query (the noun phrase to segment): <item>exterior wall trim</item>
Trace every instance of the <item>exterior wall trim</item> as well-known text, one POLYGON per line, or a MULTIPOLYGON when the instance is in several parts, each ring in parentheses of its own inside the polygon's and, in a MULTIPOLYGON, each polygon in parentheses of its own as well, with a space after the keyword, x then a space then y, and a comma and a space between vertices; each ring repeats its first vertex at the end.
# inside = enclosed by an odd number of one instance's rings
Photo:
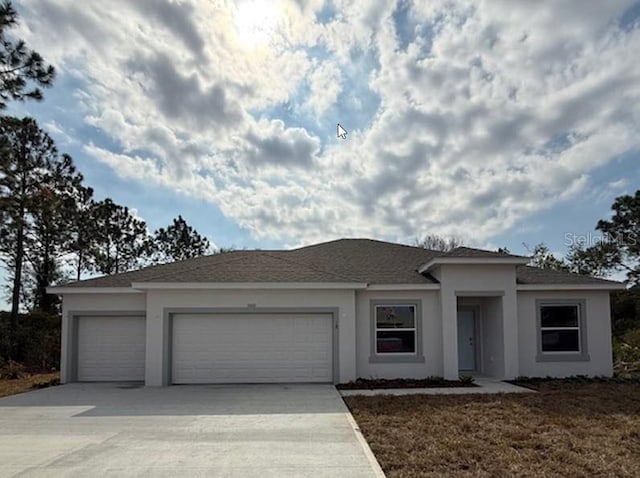
POLYGON ((163 308, 163 323, 162 386, 168 386, 172 384, 172 356, 173 334, 173 319, 176 314, 257 314, 319 314, 332 316, 332 328, 333 332, 332 341, 332 362, 333 384, 339 383, 339 320, 340 312, 338 307, 308 307, 304 308, 296 307, 249 307, 206 307, 198 308, 180 307, 176 308, 170 307, 163 308))
POLYGON ((142 310, 102 311, 104 310, 76 310, 67 312, 68 321, 67 352, 68 361, 67 362, 69 370, 67 370, 67 382, 77 382, 78 368, 78 322, 80 317, 142 317, 146 319, 146 311, 142 310))

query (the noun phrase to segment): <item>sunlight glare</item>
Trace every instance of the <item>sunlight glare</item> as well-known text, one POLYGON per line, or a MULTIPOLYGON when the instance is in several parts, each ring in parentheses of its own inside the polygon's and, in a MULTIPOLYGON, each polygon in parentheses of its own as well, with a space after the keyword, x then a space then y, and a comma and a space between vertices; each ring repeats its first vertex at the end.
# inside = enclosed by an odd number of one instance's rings
POLYGON ((235 19, 234 23, 241 43, 244 47, 254 48, 268 45, 271 41, 276 28, 278 18, 277 11, 278 9, 277 2, 266 0, 243 0, 237 7, 234 15, 235 19))

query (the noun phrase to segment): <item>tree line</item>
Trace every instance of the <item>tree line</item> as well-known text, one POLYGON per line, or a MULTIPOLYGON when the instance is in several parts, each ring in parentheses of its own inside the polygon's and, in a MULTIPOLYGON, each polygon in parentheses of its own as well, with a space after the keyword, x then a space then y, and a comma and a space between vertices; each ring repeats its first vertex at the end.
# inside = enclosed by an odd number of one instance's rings
POLYGON ((85 185, 83 177, 68 154, 59 153, 52 138, 31 118, 17 118, 5 116, 0 118, 0 259, 11 275, 9 287, 13 315, 23 304, 27 309, 51 313, 56 311, 57 299, 45 292, 49 285, 71 279, 80 280, 85 274, 111 274, 124 272, 146 265, 186 259, 211 252, 211 244, 180 216, 167 226, 150 233, 144 220, 138 217, 127 207, 116 203, 110 198, 95 200, 92 188, 85 185))
POLYGON ((548 247, 542 242, 531 249, 532 257, 532 265, 543 268, 565 271, 598 277, 606 277, 614 273, 625 273, 627 283, 631 288, 640 286, 640 189, 633 194, 623 195, 616 198, 611 207, 612 213, 610 218, 597 221, 595 235, 578 235, 566 233, 564 239, 567 246, 567 251, 564 257, 559 258, 549 251, 548 247))
MULTIPOLYGON (((32 117, 19 118, 3 115, 0 119, 0 262, 8 272, 9 280, 5 287, 11 302, 9 334, 11 343, 15 342, 16 327, 20 308, 52 315, 58 312, 58 299, 46 292, 48 286, 72 279, 79 280, 86 274, 112 274, 128 271, 146 265, 186 259, 211 252, 211 244, 179 215, 167 226, 150 233, 145 222, 125 206, 118 204, 109 198, 96 199, 92 188, 86 185, 71 156, 59 152, 54 141, 32 117)), ((0 110, 4 110, 10 101, 43 100, 42 88, 51 87, 56 75, 55 68, 44 61, 40 54, 28 48, 24 41, 12 37, 10 30, 18 24, 17 12, 9 1, 1 1, 0 6, 0 110)))

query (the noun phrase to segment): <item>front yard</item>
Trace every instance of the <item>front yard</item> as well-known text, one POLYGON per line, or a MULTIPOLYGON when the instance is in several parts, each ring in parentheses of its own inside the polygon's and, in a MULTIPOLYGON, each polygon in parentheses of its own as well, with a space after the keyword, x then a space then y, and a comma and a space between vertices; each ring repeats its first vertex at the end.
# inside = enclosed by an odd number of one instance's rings
POLYGON ((344 397, 387 477, 446 476, 640 476, 640 383, 581 383, 545 382, 533 385, 539 390, 534 394, 438 396, 415 395, 404 396, 344 397))
POLYGON ((53 373, 32 374, 28 374, 16 379, 10 379, 0 378, 0 397, 2 397, 30 391, 36 389, 56 385, 59 381, 59 372, 51 372, 53 373))

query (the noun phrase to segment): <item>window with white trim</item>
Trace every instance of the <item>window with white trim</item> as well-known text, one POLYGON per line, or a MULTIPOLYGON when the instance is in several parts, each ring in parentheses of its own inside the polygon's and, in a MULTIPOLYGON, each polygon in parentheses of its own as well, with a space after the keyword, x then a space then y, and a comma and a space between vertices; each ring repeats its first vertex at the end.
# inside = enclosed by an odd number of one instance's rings
POLYGON ((416 306, 407 304, 387 305, 375 305, 375 352, 379 355, 415 355, 417 350, 417 339, 416 306))
POLYGON ((580 353, 582 350, 580 325, 581 327, 581 309, 578 303, 565 303, 561 304, 540 304, 540 344, 542 353, 580 353))

